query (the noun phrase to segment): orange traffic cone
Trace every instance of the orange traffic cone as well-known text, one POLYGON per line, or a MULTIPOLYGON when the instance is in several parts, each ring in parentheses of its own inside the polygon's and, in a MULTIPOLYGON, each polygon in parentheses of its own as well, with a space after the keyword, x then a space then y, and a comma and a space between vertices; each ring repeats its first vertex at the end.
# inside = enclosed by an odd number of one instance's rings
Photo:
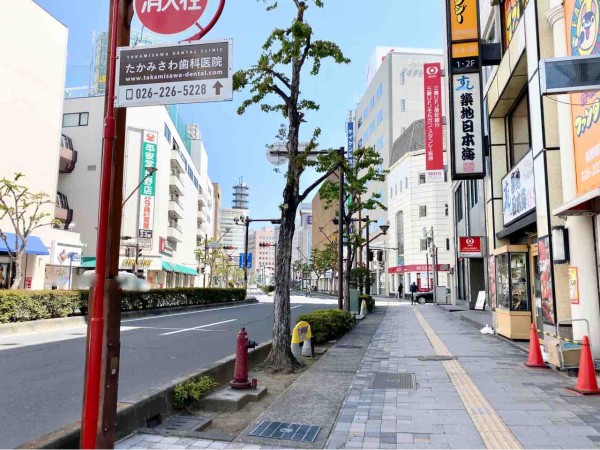
POLYGON ((583 340, 581 348, 579 371, 577 383, 574 388, 566 388, 585 395, 596 395, 600 394, 596 377, 594 364, 590 348, 589 340, 588 336, 583 336, 583 340))
POLYGON ((532 368, 547 368, 546 364, 544 363, 540 347, 536 326, 532 322, 531 327, 530 340, 529 357, 526 366, 532 368))

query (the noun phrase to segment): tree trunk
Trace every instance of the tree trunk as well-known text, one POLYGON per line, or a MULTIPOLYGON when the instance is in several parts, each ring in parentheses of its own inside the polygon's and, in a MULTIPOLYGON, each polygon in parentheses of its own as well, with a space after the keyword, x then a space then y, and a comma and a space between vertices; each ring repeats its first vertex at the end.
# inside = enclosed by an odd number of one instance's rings
POLYGON ((351 249, 348 245, 347 254, 346 265, 345 269, 344 288, 344 310, 350 311, 350 277, 352 266, 352 261, 350 257, 351 249))
POLYGON ((19 289, 22 277, 22 262, 24 254, 24 251, 20 251, 22 252, 17 253, 14 259, 15 276, 12 284, 10 289, 13 290, 19 289))

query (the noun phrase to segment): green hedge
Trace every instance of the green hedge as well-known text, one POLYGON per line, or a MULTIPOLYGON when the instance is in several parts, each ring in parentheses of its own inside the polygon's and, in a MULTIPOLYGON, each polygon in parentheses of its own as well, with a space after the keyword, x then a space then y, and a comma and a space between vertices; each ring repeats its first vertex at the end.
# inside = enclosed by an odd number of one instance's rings
MULTIPOLYGON (((26 290, 0 290, 0 323, 19 322, 87 314, 88 290, 73 290, 69 291, 51 290, 38 291, 26 290)), ((121 306, 121 311, 134 311, 182 306, 188 306, 236 301, 240 301, 246 298, 245 289, 194 288, 174 288, 172 289, 158 289, 142 292, 123 291, 121 306)))
POLYGON ((324 343, 334 339, 337 339, 353 328, 355 324, 355 320, 353 315, 346 311, 333 309, 329 310, 317 310, 306 314, 300 315, 295 322, 305 321, 310 324, 313 337, 316 344, 324 343))
POLYGON ((364 299, 366 301, 367 309, 368 313, 372 312, 375 308, 375 300, 372 296, 368 295, 364 294, 366 295, 360 295, 359 299, 360 301, 361 306, 364 299))

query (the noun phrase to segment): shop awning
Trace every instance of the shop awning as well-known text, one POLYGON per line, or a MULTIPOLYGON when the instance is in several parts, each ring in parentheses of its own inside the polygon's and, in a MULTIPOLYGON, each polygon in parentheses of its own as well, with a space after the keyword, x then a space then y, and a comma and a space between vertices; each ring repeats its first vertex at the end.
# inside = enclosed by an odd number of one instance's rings
MULTIPOLYGON (((39 237, 33 236, 29 236, 26 243, 25 248, 25 254, 44 255, 50 255, 47 249, 39 237)), ((6 237, 6 244, 3 239, 0 239, 0 252, 8 253, 9 251, 14 253, 15 238, 15 234, 11 233, 4 233, 6 237)))
POLYGON ((82 261, 80 267, 82 268, 86 268, 91 269, 95 268, 96 262, 96 258, 94 257, 82 257, 82 261))
POLYGON ((180 273, 190 275, 197 276, 198 274, 196 270, 185 266, 174 263, 164 261, 163 260, 162 265, 163 270, 167 271, 180 273))
POLYGON ((553 215, 563 218, 570 216, 580 216, 587 215, 592 216, 600 213, 600 188, 596 188, 591 191, 581 195, 553 210, 553 215))

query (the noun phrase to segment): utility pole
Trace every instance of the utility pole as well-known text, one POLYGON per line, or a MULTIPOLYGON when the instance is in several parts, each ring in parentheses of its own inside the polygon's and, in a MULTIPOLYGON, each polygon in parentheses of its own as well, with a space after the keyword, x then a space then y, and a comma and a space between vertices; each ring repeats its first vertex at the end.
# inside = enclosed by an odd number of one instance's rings
MULTIPOLYGON (((371 286, 371 281, 370 274, 371 276, 370 267, 370 228, 370 219, 368 214, 365 218, 366 222, 366 249, 367 255, 366 259, 367 277, 365 289, 366 294, 370 296, 371 286)), ((359 225, 363 222, 359 222, 359 225)))
POLYGON ((249 229, 250 221, 248 217, 246 217, 245 222, 245 241, 244 274, 244 288, 247 292, 248 284, 248 260, 249 258, 248 251, 249 229))
MULTIPOLYGON (((339 212, 338 235, 338 309, 344 309, 343 297, 344 283, 343 245, 344 225, 344 175, 343 164, 341 164, 339 171, 339 212)), ((344 149, 343 147, 339 149, 339 151, 342 162, 344 157, 344 149)))
POLYGON ((208 259, 208 238, 206 233, 205 232, 204 249, 204 261, 203 280, 203 287, 206 288, 206 267, 208 259))
POLYGON ((89 295, 89 315, 87 335, 80 448, 113 448, 116 436, 116 422, 118 383, 120 364, 120 317, 121 290, 115 279, 118 273, 122 211, 124 150, 126 118, 126 108, 114 110, 117 47, 129 45, 131 20, 133 15, 133 0, 110 0, 106 95, 105 100, 105 115, 102 150, 102 163, 99 206, 95 281, 89 295))

